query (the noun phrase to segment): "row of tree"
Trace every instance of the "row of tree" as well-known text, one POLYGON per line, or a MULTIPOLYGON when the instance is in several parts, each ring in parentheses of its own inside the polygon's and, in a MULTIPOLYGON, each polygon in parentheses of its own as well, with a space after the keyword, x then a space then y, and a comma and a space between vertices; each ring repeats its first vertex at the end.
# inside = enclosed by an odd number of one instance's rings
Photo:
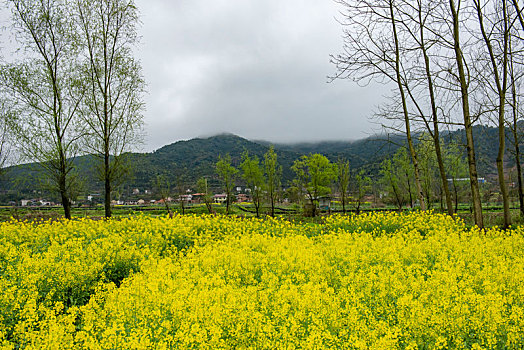
POLYGON ((111 217, 111 193, 126 171, 123 155, 140 140, 142 132, 143 95, 145 86, 140 64, 133 56, 133 48, 137 43, 138 12, 133 0, 5 0, 11 11, 12 31, 18 44, 18 53, 12 60, 2 59, 0 73, 1 128, 3 132, 0 141, 0 160, 4 161, 6 153, 3 147, 8 137, 24 161, 39 162, 46 170, 50 184, 60 195, 66 218, 71 218, 71 200, 77 189, 78 175, 75 171, 75 156, 88 153, 96 155, 99 159, 98 172, 104 184, 105 217, 111 217))
MULTIPOLYGON (((257 217, 259 217, 262 202, 266 197, 269 203, 271 216, 274 216, 277 197, 281 188, 282 166, 278 165, 277 156, 272 146, 264 155, 264 159, 261 163, 257 156, 251 157, 246 150, 242 155, 242 163, 240 164, 241 176, 247 185, 251 190, 251 196, 256 212, 257 217)), ((220 156, 216 166, 216 171, 223 183, 226 196, 226 213, 229 214, 230 206, 233 195, 233 189, 235 185, 236 177, 239 171, 231 163, 231 157, 227 153, 224 157, 220 156)))
MULTIPOLYGON (((350 173, 349 161, 341 159, 336 163, 331 163, 328 158, 320 154, 309 154, 301 157, 295 161, 291 168, 296 175, 290 190, 301 203, 303 198, 308 201, 309 214, 314 216, 320 199, 324 196, 331 194, 333 189, 339 193, 343 212, 345 212, 351 195, 352 202, 357 203, 356 208, 359 212, 362 200, 371 186, 371 179, 362 171, 350 173)), ((270 207, 270 215, 274 216, 276 202, 281 190, 281 183, 282 167, 278 164, 277 156, 272 146, 265 155, 262 162, 255 156, 251 157, 247 151, 242 154, 241 163, 238 170, 232 165, 230 155, 220 156, 216 166, 216 173, 222 181, 226 197, 226 213, 229 214, 230 206, 233 196, 233 190, 239 175, 251 192, 251 196, 257 217, 260 216, 262 204, 266 199, 270 207)), ((203 177, 197 186, 199 191, 209 197, 207 183, 203 177)))
POLYGON ((499 145, 497 159, 497 171, 504 209, 504 223, 507 228, 511 223, 507 186, 504 180, 505 126, 510 125, 513 131, 516 162, 519 175, 519 197, 523 208, 522 182, 520 166, 517 121, 523 116, 520 105, 523 71, 523 43, 524 24, 521 1, 516 0, 362 0, 335 0, 342 6, 340 22, 343 26, 344 36, 343 53, 331 57, 338 70, 332 79, 349 78, 365 83, 371 80, 387 83, 394 87, 390 105, 382 106, 379 116, 391 121, 388 126, 405 132, 412 166, 417 198, 423 211, 428 205, 421 178, 421 167, 413 136, 413 129, 424 129, 431 138, 448 213, 453 214, 452 196, 448 182, 440 134, 443 127, 464 127, 466 135, 466 149, 469 181, 475 221, 479 227, 484 227, 475 153, 475 142, 472 129, 476 123, 491 123, 497 126, 499 131, 499 145))
MULTIPOLYGON (((414 178, 414 171, 411 160, 406 147, 401 147, 392 157, 384 160, 381 165, 380 172, 380 184, 386 196, 400 209, 406 205, 413 208, 417 199, 414 178)), ((420 180, 425 202, 429 209, 435 203, 440 203, 441 209, 444 209, 444 191, 440 180, 438 164, 432 138, 423 135, 415 147, 420 167, 420 180)), ((447 182, 453 202, 453 213, 457 212, 459 204, 464 197, 465 184, 464 180, 468 177, 467 165, 463 158, 463 153, 455 142, 442 146, 442 155, 445 171, 448 177, 447 182)))

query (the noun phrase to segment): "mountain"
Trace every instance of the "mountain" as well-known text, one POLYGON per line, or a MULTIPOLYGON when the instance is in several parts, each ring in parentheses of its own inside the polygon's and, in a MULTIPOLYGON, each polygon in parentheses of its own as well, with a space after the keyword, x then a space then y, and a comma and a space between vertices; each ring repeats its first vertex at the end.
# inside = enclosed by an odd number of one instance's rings
MULTIPOLYGON (((150 153, 130 153, 128 159, 134 174, 117 190, 130 192, 134 187, 143 190, 152 188, 154 180, 158 174, 165 174, 173 181, 182 180, 188 188, 193 187, 199 177, 207 176, 210 186, 217 190, 221 187, 214 168, 219 155, 231 154, 233 166, 239 167, 242 153, 247 150, 251 156, 256 156, 262 161, 271 143, 264 141, 251 141, 232 134, 222 134, 206 138, 198 138, 173 143, 150 153)), ((373 136, 357 141, 336 141, 312 143, 280 144, 274 145, 279 161, 283 168, 283 185, 289 185, 293 178, 293 173, 290 168, 294 161, 302 155, 312 153, 321 153, 334 162, 341 158, 347 159, 353 169, 364 168, 369 175, 377 174, 381 161, 394 153, 400 145, 405 145, 405 138, 401 135, 390 135, 386 136, 373 136)), ((27 164, 8 168, 5 176, 0 182, 4 195, 0 202, 4 202, 10 198, 41 190, 41 174, 38 164, 27 164), (5 198, 5 193, 11 194, 5 198)), ((480 176, 485 176, 496 172, 495 163, 498 146, 497 128, 482 126, 474 126, 478 167, 480 176)), ((103 184, 97 179, 95 168, 97 159, 88 155, 75 158, 79 173, 84 181, 83 193, 101 193, 103 184)), ((465 135, 463 130, 444 132, 442 138, 444 144, 455 140, 465 145, 465 135)), ((507 151, 506 163, 508 167, 514 166, 514 161, 507 151)), ((508 150, 512 147, 508 131, 508 150)))
MULTIPOLYGON (((255 142, 230 134, 222 134, 206 138, 197 138, 186 141, 180 141, 163 147, 151 153, 134 155, 140 165, 135 171, 135 183, 137 187, 146 186, 158 173, 166 173, 174 182, 177 177, 183 176, 188 184, 193 185, 201 176, 208 176, 211 187, 220 187, 219 180, 215 173, 214 166, 218 160, 218 156, 229 154, 232 159, 232 165, 238 168, 240 166, 242 153, 247 150, 251 156, 256 156, 263 162, 264 154, 269 150, 269 145, 255 142)), ((283 177, 287 180, 292 178, 291 165, 300 155, 292 151, 276 149, 278 160, 283 168, 283 177)))

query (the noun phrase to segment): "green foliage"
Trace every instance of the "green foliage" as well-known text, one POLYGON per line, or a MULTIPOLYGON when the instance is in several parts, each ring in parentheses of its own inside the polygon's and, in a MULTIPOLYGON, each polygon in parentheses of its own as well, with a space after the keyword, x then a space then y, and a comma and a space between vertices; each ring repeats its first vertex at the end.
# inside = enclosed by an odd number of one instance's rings
POLYGON ((456 143, 449 143, 443 150, 443 158, 444 164, 448 178, 451 180, 450 185, 450 190, 452 193, 455 204, 455 213, 458 209, 458 203, 467 196, 469 189, 469 180, 465 181, 463 179, 469 179, 469 171, 468 166, 459 147, 456 143))
POLYGON ((320 154, 311 154, 305 157, 305 155, 295 161, 292 168, 296 175, 294 182, 295 186, 303 193, 307 196, 312 206, 315 206, 315 202, 321 197, 331 193, 331 183, 337 178, 337 172, 336 165, 332 164, 327 157, 320 154))
POLYGON ((242 170, 242 176, 251 190, 251 194, 256 211, 257 217, 259 216, 262 197, 266 187, 266 183, 263 169, 260 165, 259 159, 256 155, 251 159, 247 150, 242 154, 242 162, 240 166, 242 170))
POLYGON ((157 175, 154 181, 154 186, 153 188, 154 192, 161 196, 162 199, 169 197, 171 189, 171 184, 166 174, 164 173, 165 174, 161 174, 157 175))
POLYGON ((269 150, 264 154, 264 164, 265 172, 267 179, 267 193, 271 208, 271 215, 274 216, 275 214, 275 206, 278 195, 281 189, 282 175, 282 166, 278 164, 277 158, 277 154, 275 151, 274 146, 270 146, 269 150))
POLYGON ((351 193, 353 198, 353 205, 357 212, 357 214, 360 210, 364 196, 372 189, 372 181, 370 177, 366 175, 363 169, 359 170, 361 171, 356 172, 352 180, 352 189, 351 193))
POLYGON ((442 193, 441 183, 436 155, 435 147, 433 139, 427 134, 424 134, 419 138, 419 142, 416 149, 419 164, 421 185, 428 209, 430 209, 433 203, 442 193))
POLYGON ((206 177, 202 177, 198 179, 197 184, 197 192, 201 194, 202 194, 202 199, 204 202, 208 211, 208 213, 212 213, 213 212, 212 205, 212 194, 208 185, 208 181, 206 177))
POLYGON ((219 155, 218 161, 216 164, 216 171, 219 177, 222 181, 225 192, 227 197, 226 202, 227 209, 226 210, 226 214, 230 214, 229 213, 230 204, 232 203, 233 189, 235 178, 238 170, 231 165, 231 158, 229 154, 225 154, 227 155, 223 157, 219 155))
MULTIPOLYGON (((215 171, 218 154, 230 154, 235 164, 240 164, 240 156, 244 150, 248 150, 250 155, 263 159, 268 183, 271 183, 268 171, 268 160, 265 156, 269 151, 269 146, 260 142, 253 142, 234 135, 220 135, 202 139, 198 138, 186 141, 180 141, 163 147, 151 153, 127 153, 128 163, 133 166, 134 174, 132 179, 128 178, 122 186, 127 188, 151 189, 156 175, 164 172, 173 183, 177 175, 187 171, 187 182, 190 187, 194 185, 200 177, 206 176, 209 188, 214 192, 221 190, 222 185, 215 171)), ((363 169, 371 176, 380 174, 380 165, 384 158, 392 158, 402 140, 401 136, 393 135, 393 143, 389 143, 385 138, 375 137, 353 142, 330 142, 290 145, 274 145, 271 162, 276 165, 276 173, 281 175, 280 180, 276 182, 275 188, 280 189, 280 183, 289 189, 295 175, 291 168, 294 160, 309 152, 322 154, 332 161, 343 158, 350 162, 352 169, 363 169)), ((32 198, 34 190, 41 190, 39 175, 35 170, 38 165, 25 164, 6 169, 6 174, 0 181, 1 188, 10 190, 9 198, 32 198)), ((496 153, 496 129, 482 126, 474 126, 475 137, 481 138, 483 142, 476 145, 478 154, 479 172, 480 176, 485 176, 494 168, 496 153)), ((73 158, 73 163, 85 181, 87 193, 96 193, 101 191, 103 187, 96 174, 94 165, 97 159, 90 155, 73 158)), ((442 145, 443 149, 449 144, 463 144, 463 129, 442 134, 442 145)), ((464 159, 465 152, 463 148, 454 146, 458 154, 464 159)), ((514 164, 511 156, 507 163, 510 168, 514 164)), ((50 200, 55 197, 45 194, 50 200)))
POLYGON ((400 209, 407 203, 412 204, 414 187, 413 180, 413 170, 406 148, 399 148, 392 159, 387 159, 382 162, 380 171, 381 181, 386 191, 386 199, 395 204, 400 209))
POLYGON ((345 213, 350 180, 350 170, 349 161, 345 160, 341 158, 338 161, 336 165, 338 174, 337 178, 338 178, 337 184, 338 190, 340 194, 343 210, 345 213))

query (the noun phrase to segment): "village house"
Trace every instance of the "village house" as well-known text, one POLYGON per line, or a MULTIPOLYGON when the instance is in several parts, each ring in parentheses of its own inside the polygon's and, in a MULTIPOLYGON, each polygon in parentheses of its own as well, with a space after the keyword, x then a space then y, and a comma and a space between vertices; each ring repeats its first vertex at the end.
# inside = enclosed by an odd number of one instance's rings
POLYGON ((190 194, 185 194, 187 195, 183 195, 179 196, 179 202, 183 202, 187 204, 191 203, 191 202, 193 198, 194 197, 190 194))
POLYGON ((199 204, 204 202, 203 197, 204 199, 205 193, 196 193, 192 195, 192 203, 195 204, 199 204))
POLYGON ((227 199, 227 195, 225 194, 216 194, 213 196, 213 200, 215 204, 216 203, 220 204, 225 203, 227 199))
POLYGON ((250 200, 249 196, 247 194, 241 193, 237 195, 237 202, 240 203, 245 202, 249 202, 250 200))

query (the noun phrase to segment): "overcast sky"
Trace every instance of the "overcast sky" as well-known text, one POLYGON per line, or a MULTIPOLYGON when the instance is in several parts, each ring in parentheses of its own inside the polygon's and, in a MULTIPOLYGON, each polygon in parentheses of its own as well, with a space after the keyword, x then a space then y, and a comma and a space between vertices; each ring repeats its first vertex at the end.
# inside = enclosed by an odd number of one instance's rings
POLYGON ((141 43, 137 50, 148 86, 147 90, 145 119, 146 142, 142 149, 150 151, 178 140, 212 135, 224 132, 234 133, 246 138, 282 142, 359 139, 375 132, 377 127, 368 119, 386 91, 382 86, 361 87, 347 79, 327 84, 327 76, 334 72, 334 67, 329 61, 329 55, 339 53, 342 46, 341 27, 334 19, 338 14, 336 4, 331 0, 136 0, 141 13, 141 43))

